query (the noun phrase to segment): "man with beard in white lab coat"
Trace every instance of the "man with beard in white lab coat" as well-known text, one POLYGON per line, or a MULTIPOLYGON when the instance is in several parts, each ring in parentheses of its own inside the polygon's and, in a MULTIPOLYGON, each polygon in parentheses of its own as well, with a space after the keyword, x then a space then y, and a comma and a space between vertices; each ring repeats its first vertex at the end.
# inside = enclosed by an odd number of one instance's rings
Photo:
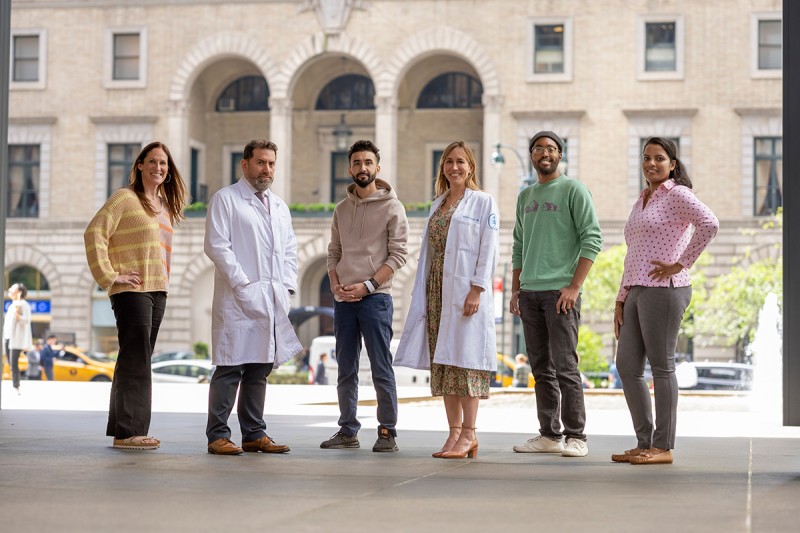
POLYGON ((244 149, 241 167, 243 176, 234 184, 219 190, 210 201, 206 224, 204 251, 215 265, 214 296, 212 311, 212 361, 216 366, 210 384, 207 432, 209 454, 238 455, 244 452, 285 453, 290 448, 276 442, 266 434, 266 425, 263 417, 267 379, 272 369, 300 353, 302 348, 288 319, 289 299, 296 289, 297 281, 296 241, 287 204, 269 190, 274 178, 277 148, 274 143, 264 140, 252 140, 244 149), (242 448, 233 443, 228 422, 238 389, 238 415, 242 436, 242 448))

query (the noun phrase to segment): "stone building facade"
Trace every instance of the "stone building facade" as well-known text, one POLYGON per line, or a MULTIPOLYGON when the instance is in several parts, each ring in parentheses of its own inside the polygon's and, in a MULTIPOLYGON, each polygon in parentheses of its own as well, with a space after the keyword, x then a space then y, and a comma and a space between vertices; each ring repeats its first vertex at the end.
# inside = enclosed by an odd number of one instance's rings
MULTIPOLYGON (((74 333, 79 346, 113 350, 113 322, 105 295, 97 291, 86 266, 82 243, 82 229, 114 188, 121 186, 139 147, 154 139, 166 141, 191 186, 194 200, 203 200, 236 178, 236 157, 250 138, 268 137, 280 146, 274 191, 292 205, 336 202, 347 179, 339 142, 370 137, 381 149, 381 177, 395 186, 402 201, 415 205, 432 200, 432 176, 441 150, 452 140, 465 139, 477 151, 482 188, 496 197, 501 209, 502 255, 498 274, 509 288, 511 235, 516 195, 527 174, 527 139, 539 129, 552 129, 566 139, 566 173, 586 183, 593 193, 608 247, 622 241, 622 227, 642 185, 639 158, 642 139, 655 134, 675 139, 700 197, 708 203, 723 223, 713 247, 712 275, 724 272, 748 250, 751 257, 778 253, 779 232, 759 239, 741 230, 755 228, 780 205, 781 133, 780 0, 601 0, 589 2, 578 0, 191 0, 13 0, 9 140, 12 183, 7 226, 6 274, 30 266, 47 281, 33 296, 49 303, 39 315, 39 329, 74 333), (500 153, 507 164, 492 165, 500 153)), ((185 347, 198 340, 209 341, 212 265, 202 252, 203 218, 189 218, 176 230, 172 287, 158 348, 185 347)), ((326 303, 325 251, 329 237, 329 218, 300 214, 294 216, 301 276, 296 306, 326 303)), ((399 272, 395 284, 396 331, 405 316, 424 218, 411 216, 410 266, 399 272)), ((499 350, 513 351, 512 317, 504 312, 499 350)), ((325 328, 314 321, 300 332, 306 343, 325 328)), ((708 346, 699 356, 728 359, 731 351, 708 346)))

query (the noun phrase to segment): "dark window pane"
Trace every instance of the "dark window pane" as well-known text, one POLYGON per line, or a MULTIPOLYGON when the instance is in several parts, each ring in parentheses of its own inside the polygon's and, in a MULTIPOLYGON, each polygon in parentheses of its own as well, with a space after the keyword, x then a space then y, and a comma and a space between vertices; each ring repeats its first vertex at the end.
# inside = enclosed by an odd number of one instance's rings
POLYGON ((645 70, 649 72, 654 71, 676 71, 676 57, 675 22, 657 22, 655 23, 646 23, 645 28, 646 32, 645 65, 645 70))
POLYGON ((139 49, 140 36, 137 32, 130 34, 115 34, 113 40, 113 80, 139 80, 139 66, 140 62, 139 49))
POLYGON ((353 181, 349 174, 349 164, 347 152, 333 152, 331 155, 331 185, 330 202, 334 203, 338 202, 346 197, 346 189, 353 181))
POLYGON ((23 265, 14 268, 7 272, 5 291, 14 283, 23 283, 29 291, 50 291, 49 284, 45 276, 38 270, 31 266, 23 265))
POLYGON ((232 152, 231 155, 231 183, 236 183, 242 174, 241 167, 241 162, 243 159, 243 152, 232 152))
POLYGON ((38 195, 40 184, 40 145, 8 145, 8 171, 9 177, 7 203, 6 207, 9 218, 37 218, 39 213, 38 195))
POLYGON ((266 79, 262 76, 245 76, 239 78, 227 86, 220 95, 217 100, 216 107, 216 111, 221 112, 264 111, 269 111, 269 106, 268 102, 270 94, 266 79))
POLYGON ((107 144, 107 159, 108 163, 107 194, 109 196, 118 189, 129 185, 129 175, 141 146, 134 143, 107 144))
POLYGON ((766 216, 775 214, 782 205, 782 139, 777 137, 766 137, 762 138, 755 138, 754 143, 754 215, 759 216, 766 216))
POLYGON ((477 79, 464 73, 453 72, 439 75, 428 83, 420 94, 417 104, 417 108, 482 108, 482 86, 477 79))
POLYGON ((13 81, 20 81, 24 82, 31 81, 38 81, 39 57, 39 36, 14 36, 13 76, 13 81))
POLYGON ((782 69, 782 21, 778 20, 760 20, 758 26, 758 68, 766 70, 782 69))
POLYGON ((374 102, 375 92, 372 80, 365 76, 354 74, 349 74, 338 77, 327 84, 320 93, 315 106, 317 110, 345 110, 374 109, 374 102))
POLYGON ((534 73, 564 73, 564 25, 537 25, 535 28, 535 46, 534 69, 534 73))

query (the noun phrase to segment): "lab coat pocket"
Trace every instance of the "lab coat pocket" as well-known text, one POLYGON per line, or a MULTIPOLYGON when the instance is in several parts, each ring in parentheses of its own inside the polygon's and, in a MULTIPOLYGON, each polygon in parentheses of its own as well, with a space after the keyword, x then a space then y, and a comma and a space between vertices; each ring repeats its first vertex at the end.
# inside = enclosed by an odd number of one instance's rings
POLYGON ((233 290, 237 305, 245 316, 252 319, 262 319, 268 317, 264 292, 261 289, 260 283, 255 282, 233 290))
POLYGON ((466 277, 457 276, 454 278, 453 293, 452 291, 453 297, 451 303, 452 307, 458 310, 458 315, 462 318, 464 307, 465 301, 471 289, 470 278, 466 277))

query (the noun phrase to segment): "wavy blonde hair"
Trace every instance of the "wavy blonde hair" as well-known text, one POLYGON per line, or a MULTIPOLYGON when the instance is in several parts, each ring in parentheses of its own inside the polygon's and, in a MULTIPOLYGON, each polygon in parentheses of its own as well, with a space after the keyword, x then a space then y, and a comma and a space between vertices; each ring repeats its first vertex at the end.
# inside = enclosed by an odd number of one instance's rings
POLYGON ((448 145, 443 152, 439 162, 438 170, 434 188, 434 193, 435 197, 439 197, 450 189, 450 185, 444 173, 444 162, 450 154, 455 148, 461 148, 465 153, 467 161, 471 169, 466 181, 466 187, 473 190, 480 190, 476 173, 476 160, 472 149, 463 141, 455 141, 448 145))

